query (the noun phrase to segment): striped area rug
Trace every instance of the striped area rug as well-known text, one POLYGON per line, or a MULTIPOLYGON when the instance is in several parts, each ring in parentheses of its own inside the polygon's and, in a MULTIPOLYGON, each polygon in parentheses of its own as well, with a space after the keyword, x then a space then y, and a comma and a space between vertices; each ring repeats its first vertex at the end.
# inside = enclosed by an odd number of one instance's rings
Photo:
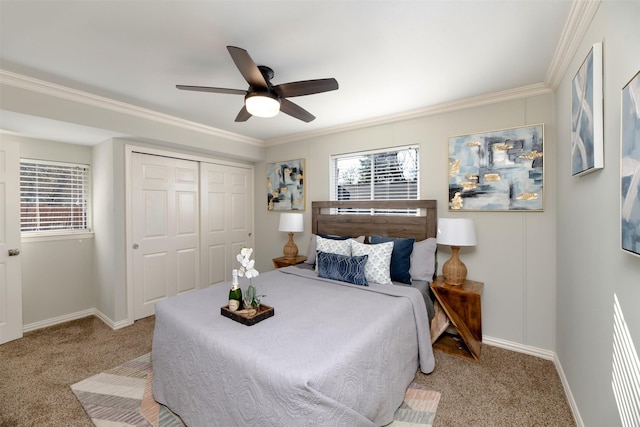
MULTIPOLYGON (((154 401, 152 393, 152 371, 149 353, 112 369, 96 375, 72 385, 71 389, 96 427, 125 427, 129 426, 144 427, 185 427, 181 419, 164 406, 154 401)), ((432 391, 417 383, 411 383, 408 388, 403 403, 394 415, 394 420, 388 427, 431 427, 440 398, 440 393, 432 391)))

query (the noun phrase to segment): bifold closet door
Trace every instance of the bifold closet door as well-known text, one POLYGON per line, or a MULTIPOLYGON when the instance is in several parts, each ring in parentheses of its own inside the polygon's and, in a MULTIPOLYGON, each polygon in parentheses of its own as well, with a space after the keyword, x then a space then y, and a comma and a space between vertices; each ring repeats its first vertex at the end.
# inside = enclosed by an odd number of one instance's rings
POLYGON ((202 254, 201 261, 203 286, 208 286, 223 283, 231 280, 231 269, 240 267, 235 257, 243 247, 253 247, 253 169, 249 166, 245 167, 221 164, 201 163, 201 182, 202 254))
POLYGON ((198 288, 200 283, 199 178, 199 162, 138 153, 132 153, 131 165, 131 176, 133 248, 133 273, 134 319, 139 319, 154 314, 154 306, 156 302, 171 296, 192 291, 198 288))

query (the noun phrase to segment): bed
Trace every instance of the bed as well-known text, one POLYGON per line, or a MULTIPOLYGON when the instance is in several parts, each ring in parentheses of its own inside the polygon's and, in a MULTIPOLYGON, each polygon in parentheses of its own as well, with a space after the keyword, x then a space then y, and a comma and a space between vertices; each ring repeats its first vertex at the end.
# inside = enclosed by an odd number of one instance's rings
MULTIPOLYGON (((390 423, 418 369, 427 374, 434 369, 434 361, 429 333, 429 315, 424 293, 410 285, 396 286, 371 282, 364 286, 321 277, 310 265, 284 268, 261 274, 254 281, 260 292, 267 295, 263 302, 275 308, 274 316, 252 326, 246 326, 220 315, 220 308, 227 302, 228 286, 216 286, 161 301, 156 304, 156 321, 152 350, 154 398, 180 416, 188 426, 381 426, 390 423)), ((417 216, 353 214, 355 210, 397 208, 397 202, 312 202, 313 235, 355 236, 414 237, 419 242, 436 236, 436 201, 402 201, 403 206, 418 210, 417 216)))

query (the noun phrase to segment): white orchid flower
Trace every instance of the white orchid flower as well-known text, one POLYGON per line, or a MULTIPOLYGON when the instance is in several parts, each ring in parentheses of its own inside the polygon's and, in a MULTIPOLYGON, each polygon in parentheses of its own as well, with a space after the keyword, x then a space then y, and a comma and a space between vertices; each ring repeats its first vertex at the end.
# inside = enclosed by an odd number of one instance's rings
POLYGON ((242 265, 238 270, 238 277, 245 277, 251 280, 253 278, 258 276, 259 272, 254 268, 255 264, 255 260, 250 259, 253 252, 253 248, 242 248, 240 254, 237 255, 236 260, 242 265))

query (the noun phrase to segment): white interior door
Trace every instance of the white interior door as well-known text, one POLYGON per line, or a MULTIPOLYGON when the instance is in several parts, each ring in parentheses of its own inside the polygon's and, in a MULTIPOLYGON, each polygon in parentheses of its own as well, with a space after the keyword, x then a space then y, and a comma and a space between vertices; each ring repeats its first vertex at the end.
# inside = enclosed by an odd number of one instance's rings
POLYGON ((19 254, 21 240, 20 231, 19 178, 19 144, 0 135, 0 344, 22 337, 22 331, 23 325, 22 310, 21 264, 19 254))
POLYGON ((253 168, 219 164, 201 163, 201 181, 202 255, 201 262, 203 287, 226 282, 231 279, 231 270, 239 267, 235 257, 240 251, 242 247, 253 247, 253 168))
POLYGON ((199 288, 200 279, 199 222, 199 171, 198 162, 137 153, 132 153, 131 161, 132 195, 133 277, 134 309, 134 320, 154 314, 154 303, 170 296, 192 291, 199 288))

